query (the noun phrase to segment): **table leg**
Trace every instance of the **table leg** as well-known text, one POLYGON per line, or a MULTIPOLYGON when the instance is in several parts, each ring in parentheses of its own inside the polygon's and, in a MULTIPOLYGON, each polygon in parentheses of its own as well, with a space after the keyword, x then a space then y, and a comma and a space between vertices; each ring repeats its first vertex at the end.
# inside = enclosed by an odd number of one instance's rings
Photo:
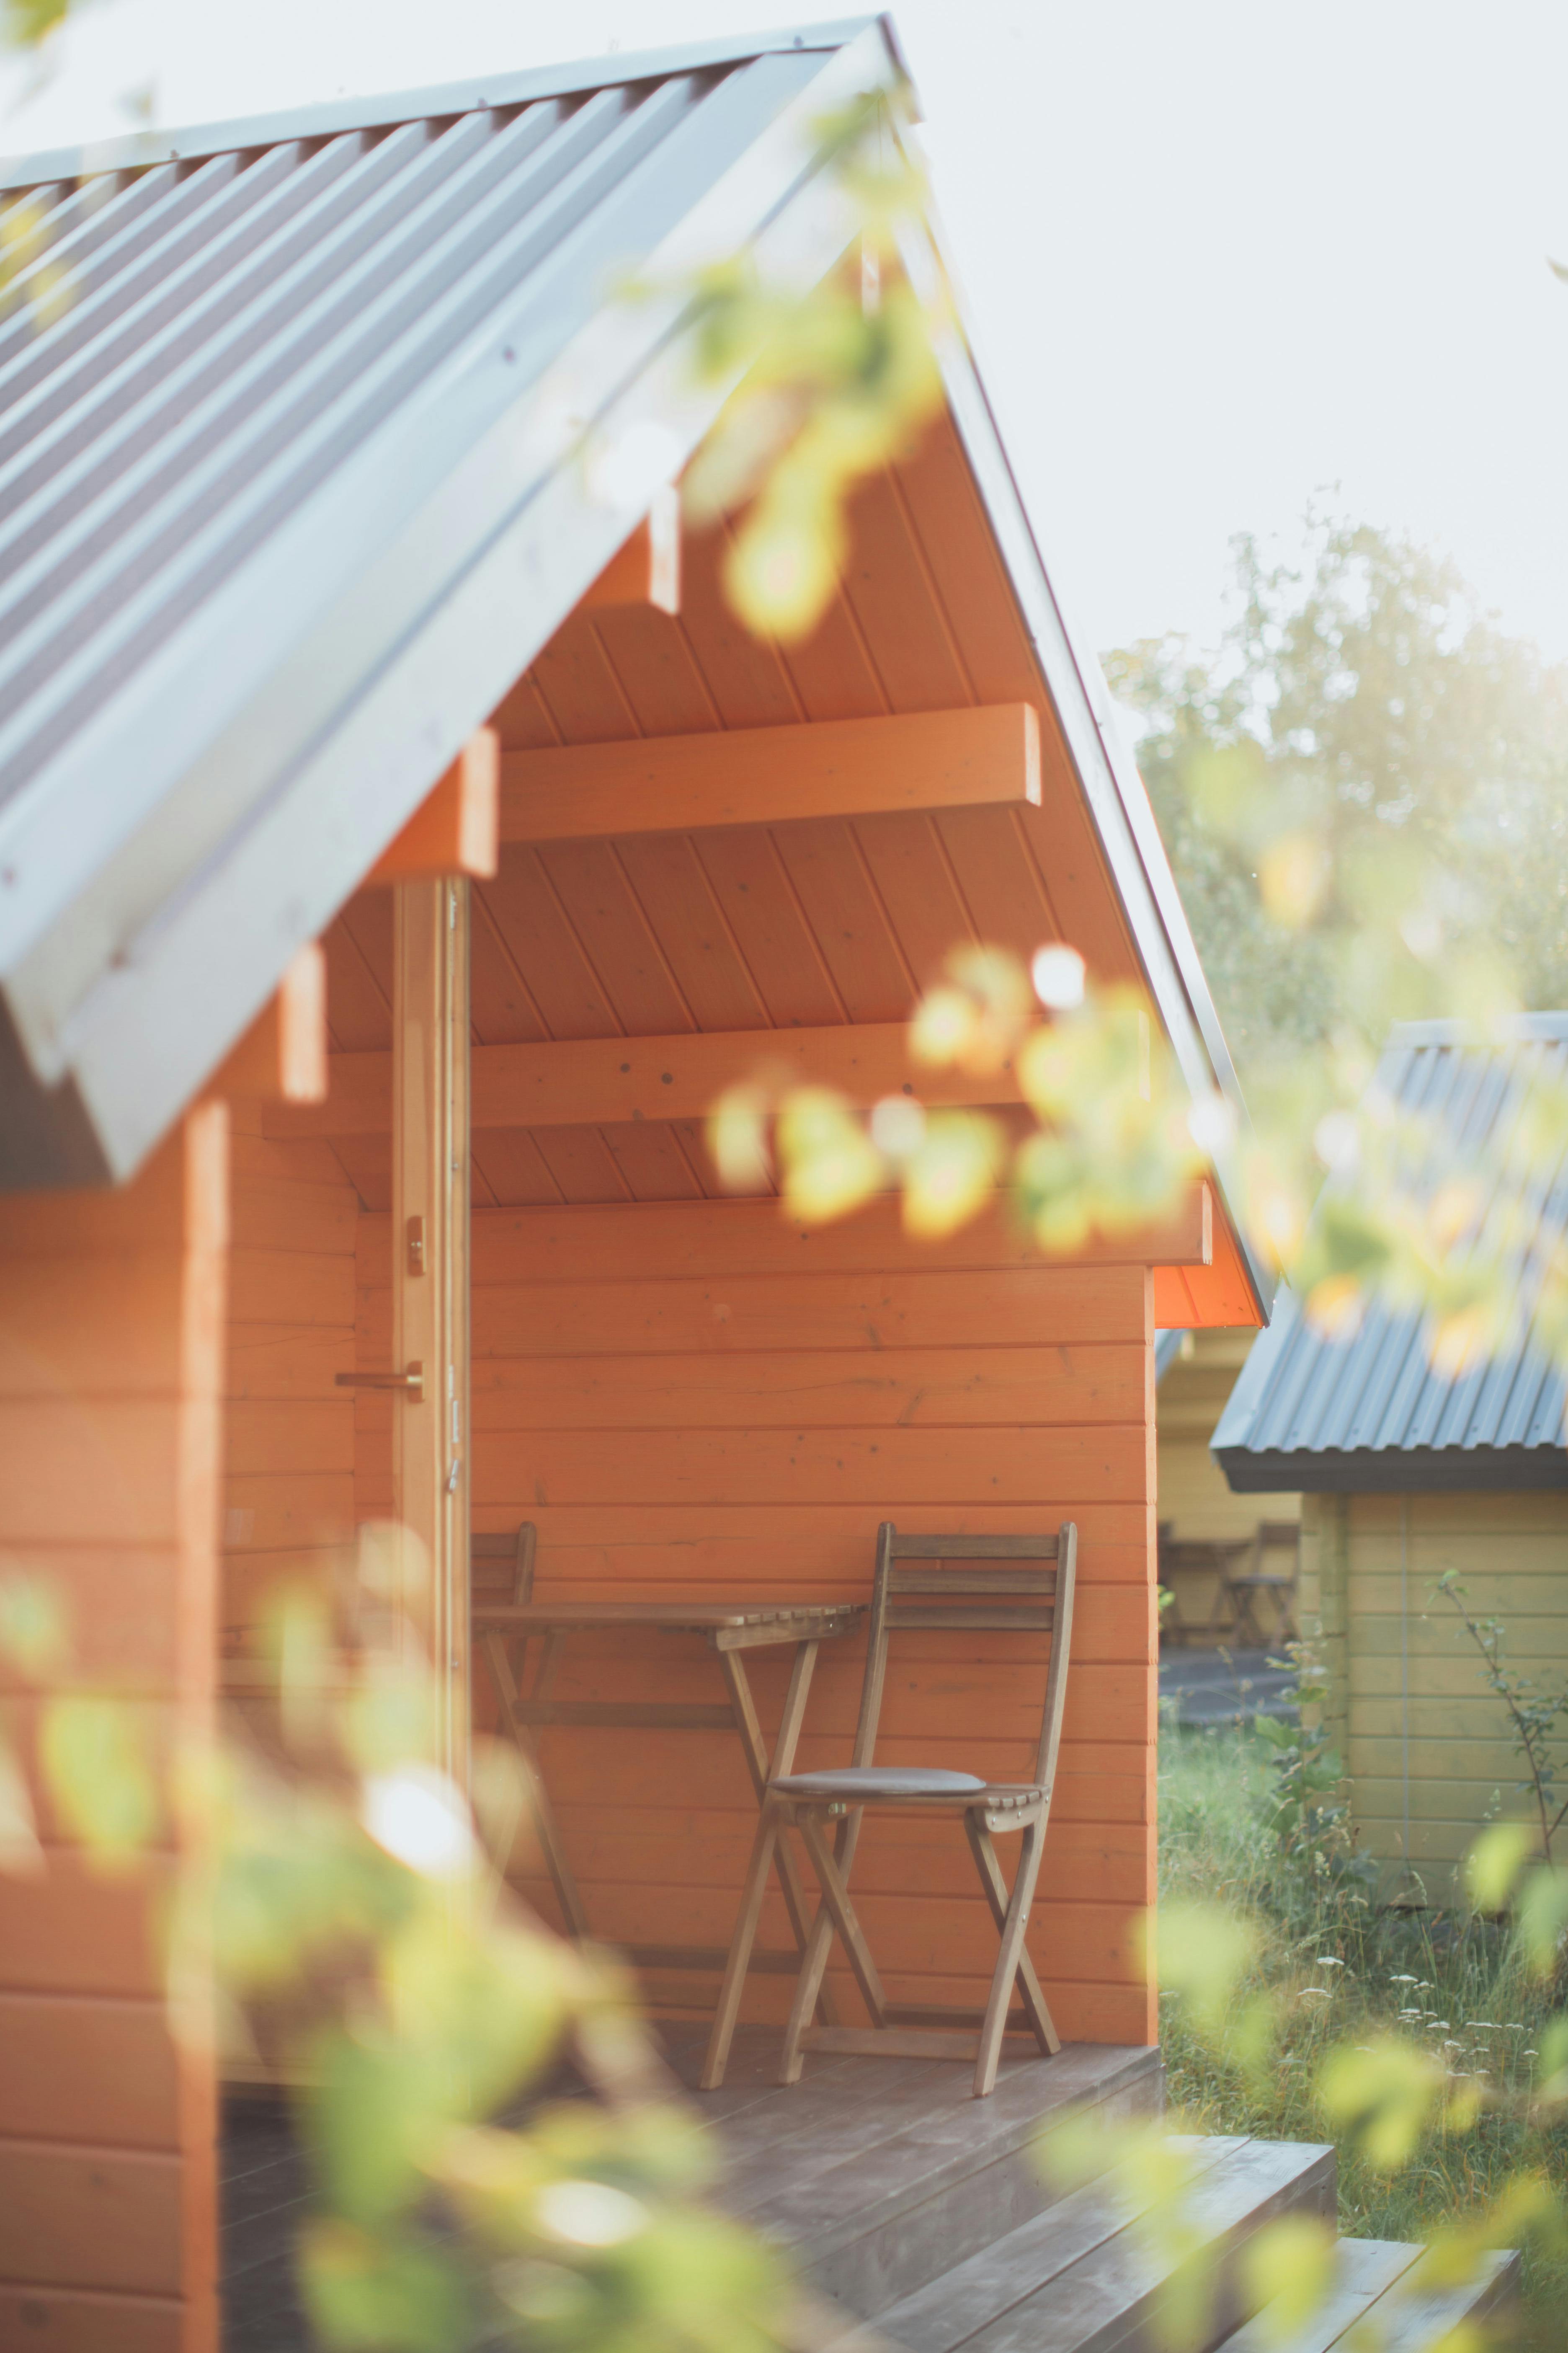
MULTIPOLYGON (((770 1773, 786 1773, 792 1766, 816 1664, 818 1642, 810 1640, 797 1645, 773 1757, 771 1763, 741 1652, 729 1650, 720 1652, 736 1724, 760 1808, 763 1802, 770 1773)), ((810 1921, 807 1900, 795 1857, 784 1836, 779 1836, 773 1855, 796 1947, 804 1957, 807 1945, 810 1921)), ((824 1985, 819 2003, 825 2023, 836 2023, 831 1995, 824 1985)))
MULTIPOLYGON (((591 1935, 580 1895, 566 1859, 537 1754, 527 1727, 519 1721, 516 1709, 521 1696, 503 1638, 491 1630, 481 1639, 501 1707, 503 1718, 522 1760, 541 1845, 569 1935, 581 1941, 591 1935)), ((547 1638, 530 1698, 543 1698, 553 1678, 563 1637, 552 1635, 547 1638)))

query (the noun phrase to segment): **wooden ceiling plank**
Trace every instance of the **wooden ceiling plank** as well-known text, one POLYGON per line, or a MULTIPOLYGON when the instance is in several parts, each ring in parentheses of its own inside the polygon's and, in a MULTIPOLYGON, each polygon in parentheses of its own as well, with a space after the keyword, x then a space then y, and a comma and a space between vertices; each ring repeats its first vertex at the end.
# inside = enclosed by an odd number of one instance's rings
POLYGON ((685 541, 681 630, 722 724, 731 729, 796 723, 805 714, 776 646, 751 633, 731 608, 723 591, 721 569, 729 541, 721 526, 685 541))
MULTIPOLYGON (((718 1174, 708 1147, 705 1122, 670 1122, 670 1131, 681 1143, 688 1163, 692 1169, 704 1200, 721 1200, 731 1198, 718 1174)), ((767 1196, 776 1199, 778 1191, 777 1181, 773 1179, 768 1184, 767 1196)))
POLYGON ((502 842, 546 842, 804 821, 924 809, 1038 804, 1040 790, 1038 721, 1030 703, 1016 703, 796 727, 724 732, 655 739, 602 740, 550 752, 502 754, 502 842))
MULTIPOLYGON (((1019 828, 1033 864, 1044 878, 1058 935, 1083 955, 1091 972, 1102 977, 1136 980, 1142 973, 1132 938, 1076 787, 1052 792, 1049 817, 1040 825, 1026 824, 1019 828)), ((1019 812, 1032 818, 1037 812, 1019 812)))
POLYGON ((896 1021, 910 1014, 918 992, 860 855, 852 829, 846 822, 822 822, 780 828, 775 844, 852 1022, 896 1021))
POLYGON ((637 1203, 698 1200, 704 1196, 674 1129, 667 1124, 644 1121, 604 1125, 600 1131, 605 1145, 616 1163, 628 1191, 637 1203))
POLYGON ((474 1143, 470 1136, 470 1206, 476 1208, 507 1207, 489 1174, 489 1148, 474 1143))
POLYGON ((531 669, 520 677, 492 714, 489 723, 494 727, 505 750, 557 748, 563 740, 531 669))
POLYGON ((1042 944, 1058 937, 1055 914, 1026 849, 1009 821, 998 822, 986 812, 984 823, 975 823, 976 811, 944 812, 934 819, 979 939, 1028 958, 1042 944))
POLYGON ((635 739, 637 723, 590 618, 579 612, 569 617, 535 659, 531 675, 542 703, 565 744, 635 739))
POLYGON ((800 1024, 827 1025, 848 1018, 771 836, 760 828, 738 828, 705 833, 694 839, 693 848, 773 1024, 783 1029, 800 1024))
POLYGON ((781 651, 795 695, 808 722, 822 723, 885 714, 892 707, 841 585, 817 626, 807 638, 781 651))
POLYGON ((393 899, 383 891, 361 890, 345 904, 341 918, 362 957, 388 1011, 386 1036, 390 1044, 393 996, 393 899))
POLYGON ((557 1127, 539 1133, 535 1139, 542 1158, 568 1204, 626 1204, 630 1198, 629 1188, 595 1124, 557 1127))
POLYGON ((500 1208, 539 1208, 561 1206, 565 1197, 531 1134, 518 1131, 491 1131, 475 1144, 476 1163, 481 1145, 488 1182, 500 1208))
POLYGON ((612 1004, 618 1027, 634 1035, 661 1034, 694 1028, 696 1023, 611 843, 590 840, 555 842, 540 851, 542 863, 578 941, 612 1004))
POLYGON ((1038 680, 1029 643, 951 417, 944 409, 913 454, 893 468, 909 518, 924 551, 928 571, 953 639, 980 701, 988 702, 1038 696, 1038 680))
POLYGON ((350 929, 346 908, 330 925, 322 939, 328 971, 328 1027, 332 1045, 342 1051, 360 1051, 391 1048, 391 1008, 350 929))
POLYGON ((768 1026, 766 1008, 689 836, 630 837, 618 846, 622 866, 700 1029, 743 1029, 768 1026))
POLYGON ((954 947, 975 939, 966 902, 958 888, 940 837, 928 815, 884 817, 861 820, 854 830, 904 959, 919 989, 930 986, 939 975, 946 956, 954 947))
POLYGON ((497 878, 481 887, 487 910, 552 1038, 605 1037, 617 1029, 615 1013, 535 852, 525 848, 503 849, 497 878))
POLYGON ((597 614, 595 629, 624 701, 635 717, 639 733, 650 736, 700 733, 716 730, 721 723, 710 694, 678 623, 645 608, 597 614))
POLYGON ((976 691, 953 638, 941 598, 929 575, 925 554, 909 523, 892 479, 885 471, 868 478, 854 499, 850 528, 852 555, 845 573, 846 592, 893 711, 900 712, 941 711, 977 702, 976 691))
POLYGON ((480 887, 474 888, 470 933, 470 1008, 475 1039, 481 1043, 540 1041, 550 1035, 544 1019, 499 929, 495 915, 480 887))

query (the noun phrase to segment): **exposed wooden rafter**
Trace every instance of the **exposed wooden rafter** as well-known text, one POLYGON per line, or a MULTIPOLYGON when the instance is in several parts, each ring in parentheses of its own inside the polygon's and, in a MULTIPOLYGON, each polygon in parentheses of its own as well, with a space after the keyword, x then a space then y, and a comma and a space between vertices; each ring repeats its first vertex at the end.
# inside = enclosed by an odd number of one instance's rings
POLYGON ((1040 805, 1039 723, 1031 704, 1012 704, 814 724, 642 739, 502 754, 500 838, 506 843, 536 843, 960 807, 1040 805))
MULTIPOLYGON (((700 1120, 725 1087, 764 1074, 783 1085, 816 1082, 837 1088, 860 1110, 900 1092, 947 1105, 1017 1103, 1022 1098, 1010 1065, 990 1075, 921 1068, 910 1060, 907 1025, 897 1023, 479 1046, 472 1049, 473 1125, 478 1130, 620 1124, 638 1120, 700 1120)), ((268 1115, 268 1131, 283 1135, 349 1136, 386 1133, 390 1123, 391 1055, 384 1051, 332 1055, 328 1099, 312 1109, 268 1115)))
POLYGON ((479 728, 365 878, 370 885, 389 885, 459 877, 488 878, 497 873, 500 743, 494 729, 479 728))

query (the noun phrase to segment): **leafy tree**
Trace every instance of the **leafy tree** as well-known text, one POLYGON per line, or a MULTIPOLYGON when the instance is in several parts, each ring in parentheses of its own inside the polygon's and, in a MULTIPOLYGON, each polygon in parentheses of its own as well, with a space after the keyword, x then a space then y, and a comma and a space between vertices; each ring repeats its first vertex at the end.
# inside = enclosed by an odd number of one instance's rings
POLYGON ((1178 637, 1142 641, 1107 658, 1111 685, 1142 723, 1139 759, 1243 1079, 1266 1086, 1303 1046, 1377 1047, 1389 1015, 1489 1010, 1503 989, 1536 1008, 1568 1003, 1568 669, 1496 628, 1452 565, 1398 537, 1348 522, 1310 517, 1305 562, 1268 568, 1252 538, 1237 541, 1237 615, 1216 660, 1204 661, 1178 637))

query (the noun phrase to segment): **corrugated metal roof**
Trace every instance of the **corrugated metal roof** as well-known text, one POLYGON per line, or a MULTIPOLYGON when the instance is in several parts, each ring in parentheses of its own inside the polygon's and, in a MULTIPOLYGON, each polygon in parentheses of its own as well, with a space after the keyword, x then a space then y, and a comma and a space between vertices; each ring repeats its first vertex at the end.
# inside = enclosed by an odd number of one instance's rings
MULTIPOLYGON (((437 92, 408 120, 384 100, 369 124, 237 125, 172 160, 140 164, 132 142, 90 181, 9 174, 37 251, 0 327, 0 966, 11 1025, 0 1060, 64 1085, 33 1122, 79 1143, 90 1131, 110 1174, 131 1167, 264 1000, 293 946, 314 934, 627 533, 651 491, 606 487, 571 461, 591 434, 621 438, 657 418, 668 473, 687 458, 716 406, 669 358, 687 300, 617 301, 627 278, 689 285, 693 268, 767 234, 788 208, 795 270, 819 275, 843 244, 840 201, 810 197, 823 113, 899 77, 889 41, 869 20, 626 79, 622 66, 557 75, 557 93, 457 105, 437 92), (217 985, 195 986, 202 949, 222 946, 217 985)), ((7 1124, 7 1157, 37 1181, 26 1116, 7 1124)))
POLYGON ((1417 1312, 1373 1303, 1352 1334, 1332 1338, 1309 1322, 1293 1295, 1281 1291, 1271 1324, 1256 1342, 1215 1433, 1211 1447, 1234 1489, 1395 1492, 1427 1488, 1568 1485, 1563 1419, 1568 1395, 1562 1372, 1532 1337, 1529 1317, 1541 1268, 1561 1251, 1568 1221, 1568 1159, 1518 1180, 1510 1167, 1510 1149, 1532 1084, 1568 1082, 1568 1014, 1519 1018, 1500 1043, 1478 1043, 1447 1023, 1405 1024, 1395 1029, 1374 1078, 1373 1093, 1425 1131, 1427 1155, 1417 1182, 1426 1192, 1458 1176, 1490 1188, 1487 1206, 1509 1216, 1520 1305, 1517 1328, 1500 1347, 1447 1376, 1430 1362, 1430 1319, 1417 1312))

